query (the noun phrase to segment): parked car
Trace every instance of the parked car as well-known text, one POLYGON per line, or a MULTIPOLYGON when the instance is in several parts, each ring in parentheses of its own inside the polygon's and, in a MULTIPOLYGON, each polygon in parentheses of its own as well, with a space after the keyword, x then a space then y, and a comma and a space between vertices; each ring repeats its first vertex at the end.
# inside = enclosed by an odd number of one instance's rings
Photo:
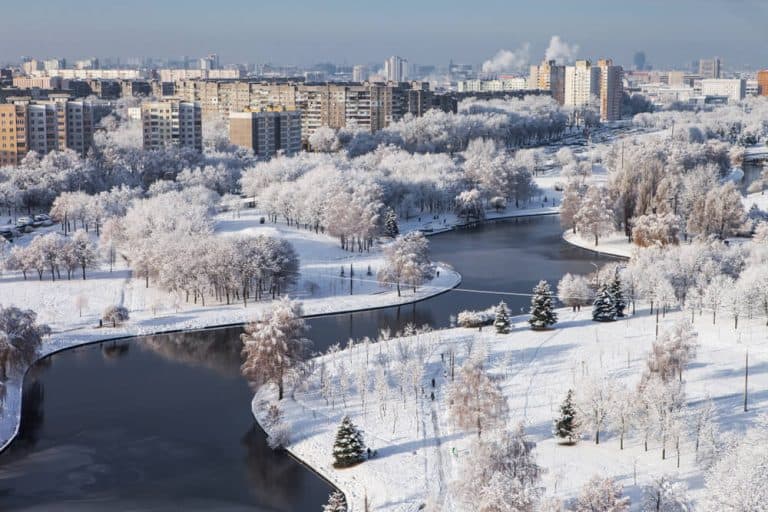
POLYGON ((33 225, 37 227, 38 226, 49 226, 53 225, 53 222, 49 216, 45 214, 41 214, 39 215, 35 215, 33 219, 33 225))
POLYGON ((16 222, 16 225, 20 227, 32 225, 34 220, 30 217, 26 216, 22 217, 19 217, 16 222))
POLYGON ((10 241, 14 238, 14 234, 12 229, 8 228, 0 228, 0 237, 1 237, 6 240, 10 241))

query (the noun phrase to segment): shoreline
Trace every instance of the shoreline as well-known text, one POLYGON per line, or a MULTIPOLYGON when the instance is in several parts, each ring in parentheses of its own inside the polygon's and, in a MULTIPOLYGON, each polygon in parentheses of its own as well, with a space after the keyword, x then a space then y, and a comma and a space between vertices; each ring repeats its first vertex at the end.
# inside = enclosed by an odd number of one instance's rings
POLYGON ((599 255, 629 260, 631 258, 636 246, 624 241, 625 237, 621 235, 618 237, 614 236, 603 241, 603 245, 594 245, 589 241, 584 240, 579 234, 575 234, 570 230, 566 230, 561 237, 565 242, 573 246, 599 255))
MULTIPOLYGON (((195 324, 194 318, 187 322, 179 322, 176 326, 169 324, 167 329, 154 329, 131 324, 116 329, 108 327, 84 329, 80 332, 70 331, 55 333, 44 341, 40 351, 33 361, 20 372, 5 382, 6 392, 0 417, 0 435, 4 439, 0 445, 0 454, 6 451, 17 437, 20 429, 21 410, 24 382, 31 368, 46 358, 65 351, 101 343, 123 341, 149 336, 165 335, 182 332, 191 332, 239 327, 245 325, 247 321, 240 319, 245 311, 250 317, 259 310, 242 308, 231 311, 234 321, 225 323, 195 324), (112 332, 102 334, 105 329, 112 332)), ((343 307, 335 311, 322 311, 323 303, 307 307, 303 318, 308 319, 368 311, 413 304, 447 293, 461 284, 461 274, 443 265, 440 267, 442 286, 428 285, 422 286, 417 294, 397 297, 395 291, 388 291, 386 296, 393 295, 387 303, 357 307, 343 307)), ((382 297, 382 294, 367 294, 359 297, 382 297)), ((196 316, 199 320, 205 316, 196 316)))

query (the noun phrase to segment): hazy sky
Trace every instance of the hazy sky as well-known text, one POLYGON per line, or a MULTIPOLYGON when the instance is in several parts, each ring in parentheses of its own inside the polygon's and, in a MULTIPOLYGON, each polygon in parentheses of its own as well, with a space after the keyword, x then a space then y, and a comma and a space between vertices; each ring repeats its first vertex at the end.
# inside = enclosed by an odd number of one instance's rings
POLYGON ((0 60, 16 60, 20 55, 77 57, 84 56, 198 56, 216 51, 224 62, 275 62, 301 64, 328 61, 339 63, 377 62, 394 53, 417 63, 445 64, 449 60, 479 64, 501 49, 514 50, 529 42, 531 59, 539 62, 551 36, 557 35, 570 44, 579 45, 579 57, 613 56, 619 63, 630 64, 634 51, 645 50, 649 64, 660 67, 689 62, 703 56, 720 55, 727 67, 747 65, 768 67, 768 9, 766 0, 479 0, 151 0, 30 0, 9 2, 1 8, 0 60))

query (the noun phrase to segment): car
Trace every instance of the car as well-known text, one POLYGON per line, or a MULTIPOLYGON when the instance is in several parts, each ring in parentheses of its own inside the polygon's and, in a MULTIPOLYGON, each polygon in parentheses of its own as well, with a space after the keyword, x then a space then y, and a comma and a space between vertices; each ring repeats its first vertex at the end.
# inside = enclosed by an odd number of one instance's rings
POLYGON ((16 221, 16 225, 20 227, 32 225, 33 221, 31 217, 25 216, 23 217, 19 217, 16 221))
POLYGON ((53 225, 53 222, 49 216, 44 214, 43 214, 33 216, 33 225, 37 227, 40 226, 49 226, 53 225))
POLYGON ((0 237, 1 237, 6 240, 11 240, 14 238, 14 234, 12 229, 6 228, 0 228, 0 237))

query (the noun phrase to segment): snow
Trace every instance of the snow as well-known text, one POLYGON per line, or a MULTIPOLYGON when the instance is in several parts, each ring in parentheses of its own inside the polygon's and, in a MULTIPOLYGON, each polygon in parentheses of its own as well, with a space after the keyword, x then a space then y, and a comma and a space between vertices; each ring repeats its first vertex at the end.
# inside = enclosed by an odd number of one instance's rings
MULTIPOLYGON (((85 280, 79 279, 50 281, 45 275, 41 282, 34 271, 25 282, 20 272, 7 272, 0 276, 0 304, 38 311, 38 321, 52 326, 53 334, 43 342, 40 358, 63 349, 118 337, 143 335, 173 330, 194 329, 246 323, 270 306, 270 301, 250 303, 245 308, 241 303, 201 305, 179 303, 170 295, 154 287, 146 288, 143 279, 133 279, 128 268, 118 265, 112 273, 106 265, 90 272, 85 280), (106 307, 115 303, 129 308, 130 320, 123 326, 98 328, 99 317, 106 307), (79 296, 88 299, 81 313, 77 304, 79 296)), ((336 240, 328 236, 279 224, 259 224, 260 214, 248 210, 235 219, 229 214, 217 217, 216 231, 220 236, 253 235, 261 234, 286 238, 293 243, 301 261, 301 277, 292 297, 302 301, 305 315, 316 315, 364 310, 414 302, 439 294, 458 285, 461 279, 460 275, 445 265, 438 263, 439 275, 415 291, 404 288, 402 297, 398 297, 392 286, 382 287, 376 280, 376 271, 383 261, 378 246, 370 253, 351 253, 340 249, 336 240), (354 266, 355 274, 350 295, 349 264, 354 266), (345 279, 339 275, 341 266, 345 267, 345 279), (366 276, 370 264, 373 276, 366 276)), ((16 436, 20 414, 22 375, 14 374, 6 384, 6 396, 0 420, 0 450, 16 436)), ((27 244, 35 236, 60 229, 55 225, 21 237, 14 243, 27 244)))
POLYGON ((742 202, 746 211, 749 211, 753 205, 757 205, 758 209, 764 212, 768 212, 768 195, 761 192, 756 192, 745 195, 742 199, 742 202))
POLYGON ((625 258, 631 258, 637 247, 628 241, 625 235, 619 232, 615 232, 605 236, 600 237, 598 245, 594 245, 594 238, 586 238, 577 232, 575 234, 570 230, 563 233, 563 239, 567 242, 578 247, 598 253, 625 258))
MULTIPOLYGON (((598 446, 586 434, 576 446, 557 445, 551 433, 551 424, 569 387, 577 390, 591 375, 604 374, 635 389, 655 335, 656 317, 646 309, 638 309, 637 316, 610 323, 593 323, 589 307, 577 314, 568 309, 558 310, 560 321, 552 331, 536 332, 529 329, 524 317, 516 317, 511 335, 499 335, 489 328, 482 330, 458 328, 370 344, 370 368, 376 367, 375 354, 398 352, 398 343, 427 348, 419 400, 407 391, 405 406, 396 387, 391 387, 386 416, 381 418, 373 382, 370 378, 365 414, 356 387, 351 384, 345 407, 338 396, 334 407, 328 405, 317 387, 317 372, 280 405, 291 433, 289 451, 343 490, 355 511, 362 510, 363 497, 367 496, 376 511, 416 511, 421 504, 437 500, 438 510, 455 510, 446 491, 473 434, 456 431, 446 415, 445 391, 448 379, 441 356, 453 348, 460 366, 470 342, 486 345, 488 366, 494 374, 503 376, 502 388, 510 406, 509 427, 523 420, 528 434, 537 442, 538 461, 547 470, 542 481, 547 494, 569 499, 578 495, 580 487, 595 474, 616 478, 633 501, 633 510, 638 510, 642 486, 663 473, 688 484, 692 498, 699 501, 703 494, 703 471, 696 463, 691 438, 682 443, 681 469, 677 469, 673 449, 663 462, 658 441, 652 441, 646 453, 640 435, 631 435, 620 451, 617 434, 604 431, 598 446), (379 455, 353 468, 339 470, 332 467, 332 446, 336 430, 344 414, 365 432, 366 441, 379 455), (436 379, 436 401, 430 401, 431 379, 436 379)), ((768 342, 764 320, 751 320, 734 331, 733 322, 724 318, 714 325, 710 314, 695 318, 700 344, 697 355, 684 372, 687 402, 692 412, 710 394, 716 406, 722 432, 743 432, 768 405, 768 395, 758 391, 768 387, 768 373, 762 370, 768 362, 768 342), (750 412, 743 413, 744 359, 747 348, 750 356, 750 412)), ((358 344, 354 349, 320 357, 315 363, 344 364, 351 375, 366 357, 364 345, 358 344)), ((274 388, 262 388, 253 399, 253 413, 260 421, 265 415, 264 402, 275 400, 274 388)), ((659 320, 662 330, 677 320, 691 317, 689 312, 672 312, 659 320)), ((390 372, 395 373, 396 363, 390 363, 390 372)))

